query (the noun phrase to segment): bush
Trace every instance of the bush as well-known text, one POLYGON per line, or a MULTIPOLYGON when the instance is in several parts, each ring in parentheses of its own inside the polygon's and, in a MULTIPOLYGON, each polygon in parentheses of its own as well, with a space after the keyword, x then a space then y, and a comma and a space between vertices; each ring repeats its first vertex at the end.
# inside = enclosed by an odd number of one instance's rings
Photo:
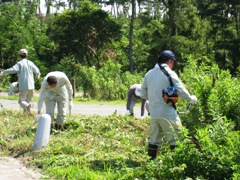
POLYGON ((203 63, 199 65, 197 61, 194 60, 193 56, 189 56, 188 60, 188 64, 180 75, 180 77, 186 85, 191 94, 196 94, 198 99, 198 103, 194 106, 190 115, 187 120, 185 118, 186 123, 195 127, 203 127, 207 124, 212 123, 220 117, 225 116, 229 119, 232 119, 236 125, 236 129, 240 129, 240 105, 239 101, 240 90, 240 83, 239 79, 232 77, 229 71, 219 69, 219 67, 215 64, 207 64, 209 65, 203 63))
POLYGON ((210 179, 220 179, 230 179, 234 177, 236 178, 239 177, 239 162, 240 156, 238 152, 239 150, 240 143, 238 139, 240 138, 239 133, 233 130, 234 124, 230 122, 225 118, 220 118, 213 123, 213 124, 197 130, 196 136, 199 139, 202 149, 200 150, 194 147, 195 146, 189 139, 184 136, 190 132, 184 132, 185 130, 182 131, 182 137, 179 139, 177 148, 171 153, 168 147, 160 151, 155 162, 146 164, 146 166, 141 170, 146 172, 140 176, 143 179, 210 179))
POLYGON ((110 60, 106 62, 102 68, 98 70, 94 67, 79 66, 78 72, 76 73, 77 75, 75 76, 76 80, 83 90, 85 97, 87 94, 92 98, 110 100, 125 99, 127 95, 128 90, 132 84, 138 83, 140 84, 142 83, 142 79, 141 75, 130 74, 129 72, 121 72, 121 65, 114 62, 110 60))

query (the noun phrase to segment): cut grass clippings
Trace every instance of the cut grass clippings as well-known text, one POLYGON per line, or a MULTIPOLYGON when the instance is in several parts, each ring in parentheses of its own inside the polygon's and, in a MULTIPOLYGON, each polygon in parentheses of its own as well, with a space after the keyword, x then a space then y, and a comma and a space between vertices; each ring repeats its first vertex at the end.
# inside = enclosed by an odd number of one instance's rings
POLYGON ((44 174, 57 179, 117 179, 124 176, 129 173, 132 174, 135 168, 141 167, 141 164, 146 161, 146 146, 148 134, 148 129, 149 119, 139 120, 135 120, 134 118, 114 115, 105 117, 99 116, 73 116, 67 120, 66 130, 51 136, 48 146, 33 152, 31 150, 33 145, 36 128, 28 130, 28 128, 33 123, 35 115, 26 115, 19 111, 12 111, 3 109, 0 113, 1 123, 1 139, 0 143, 2 151, 1 154, 22 157, 28 156, 29 165, 41 168, 44 174))
MULTIPOLYGON (((1 155, 8 155, 19 158, 27 165, 41 169, 42 173, 47 179, 96 180, 127 180, 131 179, 135 180, 140 179, 146 180, 171 179, 214 179, 218 178, 238 180, 240 176, 239 168, 239 133, 233 130, 234 125, 224 118, 219 118, 216 123, 197 130, 196 135, 199 139, 202 146, 201 150, 197 149, 193 143, 187 138, 178 138, 182 141, 177 141, 178 145, 173 151, 170 151, 169 145, 162 146, 155 161, 151 161, 147 155, 149 117, 139 120, 132 117, 112 115, 110 116, 90 116, 74 115, 67 119, 66 127, 65 131, 57 132, 50 136, 50 141, 46 147, 42 147, 38 150, 32 151, 36 127, 28 129, 33 123, 35 115, 26 115, 21 111, 14 111, 3 109, 0 112, 0 150, 1 155)), ((188 131, 183 128, 182 134, 188 135, 188 131)))

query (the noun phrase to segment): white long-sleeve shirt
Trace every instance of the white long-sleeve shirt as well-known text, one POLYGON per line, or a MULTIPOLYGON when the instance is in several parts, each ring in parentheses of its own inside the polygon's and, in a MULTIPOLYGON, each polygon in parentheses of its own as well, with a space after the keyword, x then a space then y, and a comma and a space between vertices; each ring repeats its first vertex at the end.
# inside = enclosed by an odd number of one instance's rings
POLYGON ((31 61, 24 58, 13 66, 13 67, 3 71, 3 74, 13 74, 17 73, 18 75, 19 88, 19 92, 23 92, 23 91, 35 89, 34 78, 34 74, 38 77, 40 76, 40 72, 36 65, 31 61))
POLYGON ((46 75, 41 84, 40 94, 38 100, 38 111, 42 111, 40 110, 42 109, 44 100, 46 97, 52 100, 53 99, 58 95, 63 97, 64 98, 72 100, 73 91, 72 86, 68 78, 65 73, 58 71, 53 71, 55 72, 51 72, 46 75), (55 88, 50 88, 48 87, 47 78, 50 76, 55 76, 57 79, 57 84, 55 88))
MULTIPOLYGON (((167 104, 163 99, 162 95, 162 91, 163 89, 167 89, 170 85, 169 81, 166 75, 163 73, 158 64, 156 64, 155 67, 146 73, 144 79, 142 83, 141 92, 140 96, 144 99, 150 100, 149 101, 149 103, 150 115, 152 119, 157 119, 161 118, 170 119, 175 119, 178 115, 176 111, 172 106, 171 104, 167 104)), ((170 69, 168 65, 166 64, 162 64, 162 65, 167 71, 171 77, 174 85, 174 87, 178 92, 178 96, 190 102, 191 98, 189 93, 179 79, 176 73, 170 69)))

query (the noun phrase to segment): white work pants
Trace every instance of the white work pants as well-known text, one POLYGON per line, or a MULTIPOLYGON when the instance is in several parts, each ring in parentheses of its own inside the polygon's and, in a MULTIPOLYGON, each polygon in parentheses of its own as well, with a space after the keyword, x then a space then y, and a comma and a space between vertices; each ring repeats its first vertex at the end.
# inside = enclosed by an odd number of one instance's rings
POLYGON ((167 142, 171 145, 176 145, 176 138, 179 134, 179 127, 182 126, 179 116, 175 119, 170 120, 164 119, 151 119, 150 122, 150 128, 149 133, 150 135, 149 144, 156 145, 160 147, 161 146, 165 143, 167 142), (164 138, 166 138, 165 140, 164 142, 164 138))
POLYGON ((54 111, 57 104, 57 111, 58 111, 57 113, 56 124, 62 124, 64 123, 66 119, 67 107, 67 99, 62 97, 62 96, 57 95, 53 100, 52 98, 52 100, 46 97, 45 102, 46 109, 46 113, 50 115, 51 116, 52 124, 54 120, 54 111))
POLYGON ((23 109, 25 112, 26 110, 29 106, 32 100, 34 92, 34 90, 28 90, 26 91, 20 92, 19 94, 19 98, 18 102, 23 109))

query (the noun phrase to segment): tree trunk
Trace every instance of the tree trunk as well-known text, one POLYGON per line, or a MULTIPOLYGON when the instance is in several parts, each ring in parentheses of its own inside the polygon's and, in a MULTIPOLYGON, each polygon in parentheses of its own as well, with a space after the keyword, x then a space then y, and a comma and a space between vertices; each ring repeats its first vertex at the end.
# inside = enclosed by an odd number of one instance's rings
POLYGON ((130 70, 131 75, 133 72, 133 61, 132 57, 133 45, 133 30, 134 26, 135 10, 135 5, 136 7, 135 3, 135 0, 130 1, 132 2, 132 14, 130 24, 129 40, 129 54, 130 70))

